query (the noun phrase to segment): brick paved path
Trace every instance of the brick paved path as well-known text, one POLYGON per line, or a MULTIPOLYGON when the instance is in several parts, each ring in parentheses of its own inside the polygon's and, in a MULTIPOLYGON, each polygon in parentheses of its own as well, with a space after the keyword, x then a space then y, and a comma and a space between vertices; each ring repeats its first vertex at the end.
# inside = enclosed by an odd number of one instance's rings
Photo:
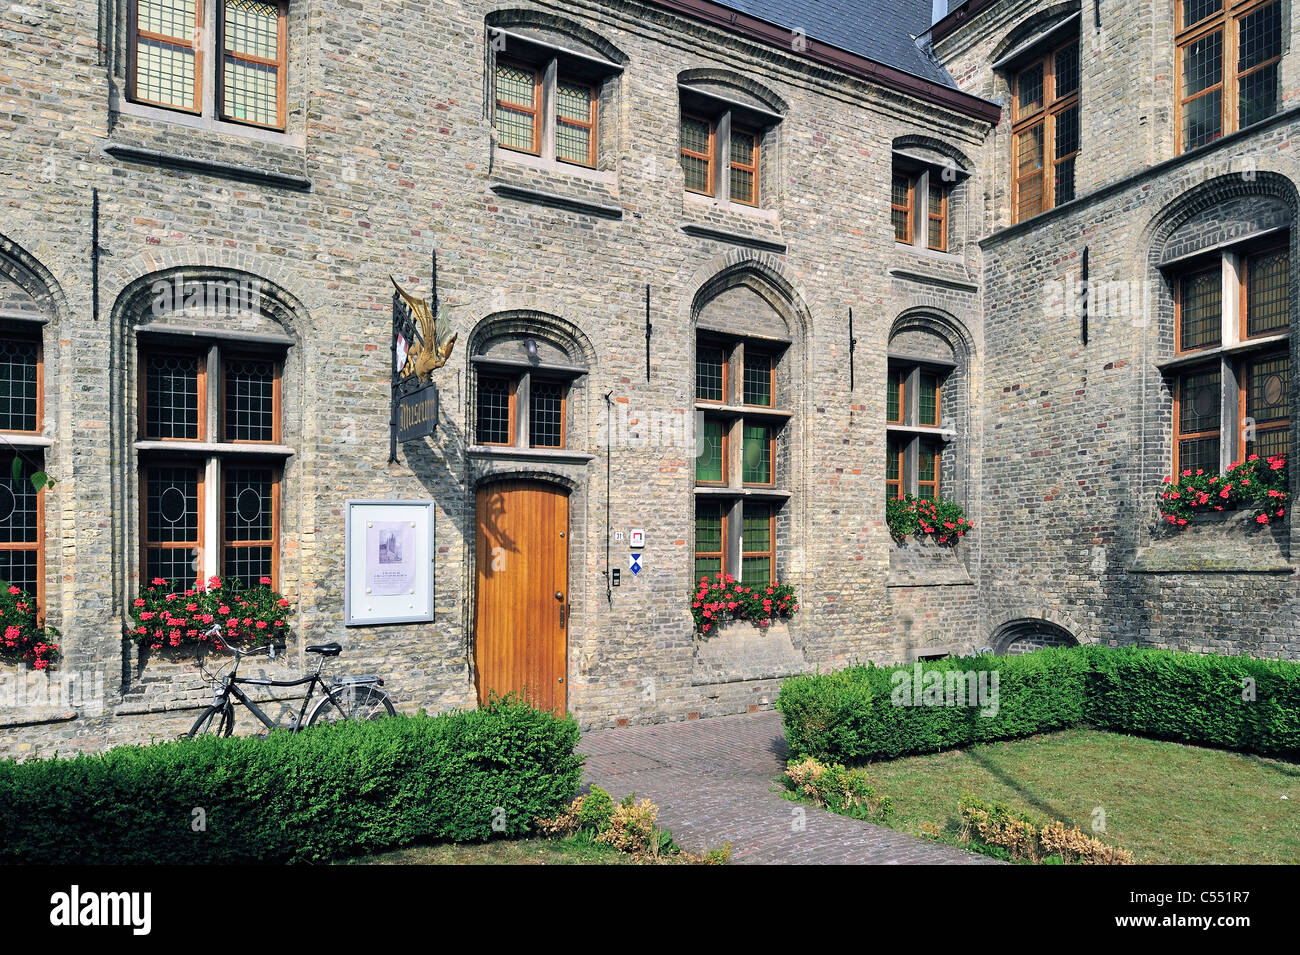
POLYGON ((659 825, 672 831, 676 843, 694 852, 732 842, 732 863, 913 864, 975 864, 992 862, 985 857, 779 798, 777 779, 785 765, 786 748, 780 715, 776 711, 591 732, 583 737, 578 749, 587 755, 586 782, 599 785, 618 799, 632 791, 660 806, 659 825), (802 806, 807 815, 804 831, 792 831, 793 810, 802 806))

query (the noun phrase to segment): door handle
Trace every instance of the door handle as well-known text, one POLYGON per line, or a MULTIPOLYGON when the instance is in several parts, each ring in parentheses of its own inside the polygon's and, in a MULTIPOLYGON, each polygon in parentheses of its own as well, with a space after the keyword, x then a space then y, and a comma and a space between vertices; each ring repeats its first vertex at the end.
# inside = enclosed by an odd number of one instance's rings
POLYGON ((558 601, 563 601, 563 593, 557 590, 554 595, 555 599, 558 601))

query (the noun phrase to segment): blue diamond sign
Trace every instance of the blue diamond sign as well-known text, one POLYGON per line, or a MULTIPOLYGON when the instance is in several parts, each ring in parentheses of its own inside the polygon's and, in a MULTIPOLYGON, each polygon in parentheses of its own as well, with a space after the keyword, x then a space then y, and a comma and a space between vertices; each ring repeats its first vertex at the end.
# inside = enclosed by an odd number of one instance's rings
POLYGON ((641 571, 642 567, 641 566, 642 555, 639 553, 632 553, 630 557, 630 570, 633 575, 638 575, 641 571))

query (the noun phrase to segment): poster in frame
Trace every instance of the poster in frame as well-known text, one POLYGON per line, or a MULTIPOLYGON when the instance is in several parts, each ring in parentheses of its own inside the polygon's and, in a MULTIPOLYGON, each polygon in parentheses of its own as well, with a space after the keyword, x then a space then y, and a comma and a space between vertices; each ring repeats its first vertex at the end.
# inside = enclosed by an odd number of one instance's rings
POLYGON ((345 626, 357 626, 425 622, 434 620, 434 501, 370 500, 348 499, 346 503, 345 530, 345 626))

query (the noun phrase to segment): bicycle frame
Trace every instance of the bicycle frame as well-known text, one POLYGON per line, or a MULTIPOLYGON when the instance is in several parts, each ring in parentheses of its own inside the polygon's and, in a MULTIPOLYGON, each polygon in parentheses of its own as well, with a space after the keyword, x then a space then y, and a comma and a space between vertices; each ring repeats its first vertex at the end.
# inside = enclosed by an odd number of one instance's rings
MULTIPOLYGON (((270 716, 247 694, 240 689, 240 685, 253 686, 286 687, 307 685, 307 691, 296 717, 291 717, 290 731, 296 733, 302 728, 317 685, 321 687, 327 697, 335 701, 334 693, 321 674, 325 658, 320 657, 315 673, 293 680, 275 680, 256 678, 238 677, 237 672, 245 652, 232 648, 236 655, 235 664, 229 673, 219 679, 218 688, 213 699, 213 705, 219 706, 230 701, 232 696, 242 704, 268 729, 280 728, 281 724, 270 716)), ((349 678, 339 685, 359 685, 372 682, 382 685, 382 680, 362 678, 349 678)))

